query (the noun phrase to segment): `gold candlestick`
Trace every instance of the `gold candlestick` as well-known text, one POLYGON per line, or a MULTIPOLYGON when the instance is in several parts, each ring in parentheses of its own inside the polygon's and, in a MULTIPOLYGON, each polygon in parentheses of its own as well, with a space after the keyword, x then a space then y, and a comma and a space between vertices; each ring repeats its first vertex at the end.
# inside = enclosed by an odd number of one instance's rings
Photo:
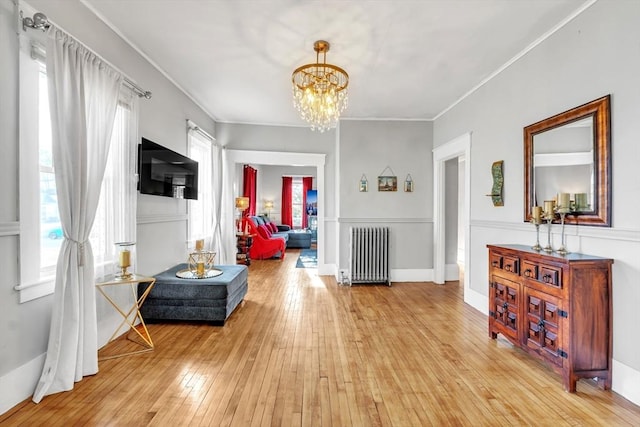
POLYGON ((566 248, 565 245, 565 220, 566 212, 563 211, 559 212, 559 213, 561 220, 561 245, 557 252, 563 255, 565 255, 569 253, 566 248))
POLYGON ((533 216, 530 222, 534 224, 536 231, 536 242, 534 246, 532 248, 533 250, 540 251, 542 248, 539 242, 539 229, 541 221, 541 217, 535 218, 537 217, 533 216))

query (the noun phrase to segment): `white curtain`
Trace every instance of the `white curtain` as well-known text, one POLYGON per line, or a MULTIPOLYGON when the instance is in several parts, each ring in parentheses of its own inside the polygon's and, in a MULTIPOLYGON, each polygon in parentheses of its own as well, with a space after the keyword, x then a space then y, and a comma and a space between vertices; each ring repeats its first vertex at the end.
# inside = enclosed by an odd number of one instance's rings
POLYGON ((199 162, 199 196, 197 201, 192 201, 190 207, 189 224, 189 237, 191 245, 195 239, 204 238, 206 246, 216 253, 215 264, 235 264, 236 243, 235 238, 235 227, 232 221, 226 221, 228 216, 233 214, 232 197, 232 191, 226 188, 228 180, 225 169, 226 163, 224 148, 220 146, 213 140, 199 132, 197 127, 190 127, 188 133, 190 156, 199 162))
POLYGON ((222 191, 220 193, 221 200, 218 206, 220 206, 220 213, 218 227, 220 227, 221 251, 221 264, 236 264, 236 232, 235 217, 236 213, 235 206, 235 198, 239 193, 234 190, 233 183, 235 179, 234 175, 235 169, 235 163, 230 163, 227 156, 227 152, 224 147, 220 147, 220 160, 221 164, 220 171, 221 176, 220 179, 222 191))
MULTIPOLYGON (((120 92, 118 106, 115 117, 107 163, 100 193, 100 199, 90 237, 94 258, 94 265, 95 275, 98 280, 117 271, 115 242, 136 241, 137 178, 134 172, 137 168, 136 164, 138 141, 138 120, 139 98, 132 90, 123 85, 120 92)), ((136 260, 132 259, 130 271, 136 271, 136 260)), ((123 292, 128 298, 124 301, 129 301, 131 292, 123 292)), ((98 299, 98 304, 107 300, 98 299)), ((98 305, 98 315, 100 315, 100 305, 98 305)), ((136 253, 134 249, 132 256, 136 253)))
POLYGON ((212 248, 213 238, 213 229, 212 225, 214 221, 212 174, 212 155, 213 141, 209 138, 199 132, 197 127, 193 128, 189 127, 188 133, 189 156, 198 162, 198 196, 197 200, 189 200, 189 244, 192 248, 196 239, 204 239, 206 248, 212 248))
POLYGON ((98 370, 97 351, 97 328, 93 256, 88 238, 93 224, 106 162, 122 76, 70 36, 52 25, 47 33, 47 69, 52 127, 53 152, 59 210, 64 237, 57 265, 55 290, 48 347, 43 371, 32 399, 37 403, 46 395, 73 389, 74 382, 80 381, 83 376, 95 374, 98 370))
POLYGON ((214 145, 212 154, 213 158, 214 170, 212 177, 212 182, 214 198, 214 207, 215 211, 213 227, 213 249, 218 255, 218 264, 235 264, 236 243, 235 240, 235 226, 233 222, 229 224, 225 222, 226 215, 230 209, 232 196, 231 192, 225 190, 225 168, 226 162, 224 149, 218 145, 214 145))

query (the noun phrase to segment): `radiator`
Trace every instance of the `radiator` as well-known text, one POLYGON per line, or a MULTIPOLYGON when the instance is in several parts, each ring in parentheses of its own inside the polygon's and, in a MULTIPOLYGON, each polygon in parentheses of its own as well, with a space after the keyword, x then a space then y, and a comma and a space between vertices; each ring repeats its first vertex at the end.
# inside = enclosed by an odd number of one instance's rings
POLYGON ((350 278, 350 283, 386 283, 390 286, 391 284, 389 274, 389 227, 350 227, 350 250, 349 254, 350 278))

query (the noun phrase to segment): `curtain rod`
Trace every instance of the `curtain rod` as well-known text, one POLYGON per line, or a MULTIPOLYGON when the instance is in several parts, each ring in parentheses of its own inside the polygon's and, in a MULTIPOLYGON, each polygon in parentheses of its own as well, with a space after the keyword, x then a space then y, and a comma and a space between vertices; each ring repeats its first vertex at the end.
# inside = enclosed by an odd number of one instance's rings
MULTIPOLYGON (((124 84, 140 97, 151 99, 153 92, 145 90, 119 69, 112 64, 69 33, 67 31, 56 25, 56 28, 64 32, 82 46, 122 75, 124 84)), ((22 22, 22 27, 25 32, 29 28, 45 31, 50 28, 52 24, 49 20, 46 15, 40 12, 36 12, 32 17, 23 17, 23 11, 20 9, 20 18, 22 22)))
POLYGON ((217 140, 211 135, 207 132, 200 128, 196 123, 189 119, 187 119, 187 126, 189 129, 199 133, 210 140, 214 142, 217 140))

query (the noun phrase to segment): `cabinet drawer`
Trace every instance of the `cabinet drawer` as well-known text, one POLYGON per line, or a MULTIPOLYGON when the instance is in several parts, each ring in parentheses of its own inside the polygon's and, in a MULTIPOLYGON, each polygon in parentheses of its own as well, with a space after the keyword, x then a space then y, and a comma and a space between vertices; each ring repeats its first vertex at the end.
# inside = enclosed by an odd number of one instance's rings
POLYGON ((538 278, 538 264, 534 262, 524 260, 522 263, 522 276, 535 280, 539 279, 538 278))
POLYGON ((520 261, 519 258, 515 257, 508 256, 504 256, 503 259, 503 270, 510 272, 514 274, 519 274, 519 265, 520 261))
POLYGON ((560 288, 562 287, 562 269, 556 267, 540 264, 539 269, 539 281, 540 281, 548 285, 560 288))
POLYGON ((502 255, 492 252, 490 254, 490 267, 498 269, 502 269, 502 265, 503 259, 502 255))

